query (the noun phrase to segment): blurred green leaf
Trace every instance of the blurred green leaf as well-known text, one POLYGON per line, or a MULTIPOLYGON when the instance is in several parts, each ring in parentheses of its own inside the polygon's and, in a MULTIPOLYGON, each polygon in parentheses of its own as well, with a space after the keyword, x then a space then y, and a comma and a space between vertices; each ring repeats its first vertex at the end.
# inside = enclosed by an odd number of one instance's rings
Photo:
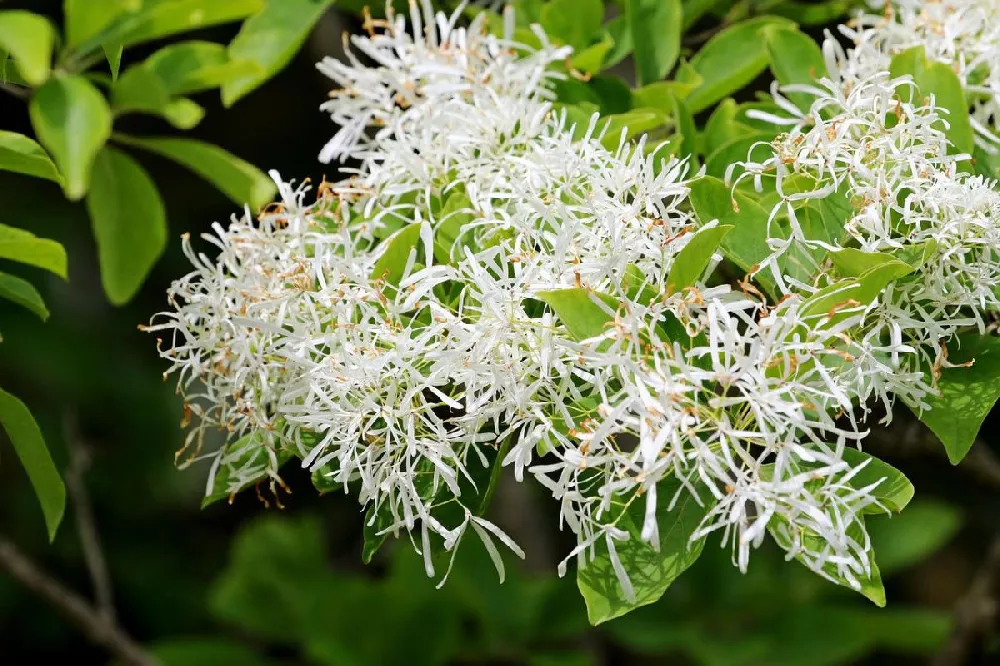
POLYGON ((224 106, 228 107, 258 87, 288 64, 308 36, 313 27, 334 0, 269 0, 263 10, 245 21, 236 37, 228 47, 229 56, 234 61, 243 61, 255 64, 256 71, 231 78, 222 85, 222 97, 224 106))
POLYGON ((742 137, 754 133, 753 128, 740 122, 737 118, 738 106, 732 98, 727 98, 715 108, 706 123, 701 138, 701 151, 705 156, 710 155, 724 145, 732 142, 742 137))
POLYGON ((43 321, 48 319, 49 313, 41 296, 31 283, 21 278, 0 272, 0 298, 9 300, 37 314, 43 321))
POLYGON ((65 250, 61 244, 53 240, 38 237, 28 231, 0 224, 0 259, 7 259, 45 269, 65 279, 67 275, 67 258, 65 250))
MULTIPOLYGON (((969 105, 962 88, 962 84, 951 65, 939 62, 931 62, 927 57, 923 46, 918 46, 897 54, 892 59, 889 69, 892 78, 907 75, 912 76, 921 96, 934 96, 936 107, 947 111, 938 126, 945 134, 951 143, 955 152, 971 154, 975 147, 975 138, 969 115, 969 105)), ((917 105, 922 104, 922 99, 914 100, 917 105)))
POLYGON ((158 641, 149 646, 149 651, 158 661, 161 666, 266 666, 272 662, 248 645, 231 639, 207 638, 176 638, 158 641))
POLYGON ((589 45, 591 39, 600 29, 604 14, 603 0, 552 0, 541 7, 540 23, 549 36, 573 47, 575 51, 580 51, 589 45))
POLYGON ((119 137, 122 142, 159 154, 184 166, 198 174, 211 183, 238 205, 248 205, 254 209, 259 209, 272 200, 277 190, 273 181, 254 166, 236 157, 220 147, 191 139, 177 138, 153 138, 119 137))
POLYGON ((0 11, 0 48, 11 56, 20 74, 27 83, 33 86, 39 86, 47 80, 50 74, 51 60, 55 31, 48 19, 40 15, 25 11, 0 11))
POLYGON ((771 5, 770 12, 788 18, 805 25, 823 25, 828 24, 845 15, 853 8, 859 4, 857 0, 813 0, 808 2, 802 1, 784 0, 771 5))
POLYGON ((133 11, 141 6, 143 0, 70 0, 64 0, 64 12, 66 28, 67 46, 72 47, 94 36, 110 25, 114 20, 127 11, 133 11))
POLYGON ((117 43, 110 45, 103 45, 102 48, 104 52, 110 68, 112 77, 112 82, 116 82, 118 78, 120 71, 121 60, 123 52, 123 47, 117 43))
POLYGON ((112 88, 112 99, 116 113, 127 113, 136 112, 160 115, 178 129, 189 129, 198 124, 204 115, 204 110, 196 103, 185 98, 172 98, 171 93, 163 79, 150 68, 143 65, 138 65, 128 69, 112 88))
POLYGON ((110 135, 112 123, 112 116, 104 97, 91 83, 81 76, 58 76, 51 79, 37 91, 31 100, 29 108, 32 125, 40 141, 52 156, 63 177, 66 196, 71 200, 78 200, 86 194, 89 185, 92 166, 97 155, 110 135))
POLYGON ((86 51, 98 45, 90 42, 99 37, 101 43, 112 43, 125 47, 167 37, 179 33, 208 27, 245 18, 263 9, 263 0, 178 0, 147 2, 138 11, 119 16, 110 26, 79 46, 79 50, 86 51))
POLYGON ((628 532, 630 540, 615 543, 615 549, 634 590, 634 598, 629 598, 622 589, 612 563, 611 556, 603 540, 596 544, 597 556, 578 568, 577 583, 587 605, 588 616, 592 624, 597 625, 659 600, 670 585, 698 559, 704 546, 704 538, 692 543, 690 538, 706 515, 711 494, 701 487, 703 497, 699 500, 673 476, 657 484, 656 492, 659 498, 656 516, 659 532, 659 549, 640 539, 645 516, 646 497, 640 498, 622 511, 618 527, 628 532), (678 493, 682 493, 671 510, 665 509, 678 493))
POLYGON ((713 227, 699 229, 675 257, 668 276, 668 289, 672 289, 676 292, 693 285, 701 278, 724 237, 735 227, 731 225, 718 225, 713 227))
POLYGON ((159 50, 147 59, 141 66, 146 67, 162 81, 167 92, 171 95, 184 95, 220 86, 239 77, 256 74, 261 68, 255 63, 250 61, 239 61, 232 59, 224 46, 212 42, 194 41, 171 44, 159 50))
POLYGON ((570 66, 574 69, 584 73, 592 75, 598 73, 602 70, 606 55, 610 52, 614 45, 614 40, 610 35, 606 34, 600 41, 591 45, 573 54, 570 59, 570 66))
POLYGON ((606 299, 607 304, 603 308, 596 302, 602 296, 582 288, 569 288, 537 292, 536 297, 550 306, 576 340, 585 340, 602 334, 614 317, 606 311, 616 307, 606 299))
POLYGON ((632 38, 638 84, 643 85, 663 79, 673 67, 680 53, 682 25, 682 11, 681 0, 625 0, 624 10, 632 38))
POLYGON ((61 183, 61 177, 49 156, 40 145, 30 138, 21 134, 0 130, 0 169, 42 178, 61 183))
POLYGON ((15 397, 0 389, 0 424, 6 432, 27 474, 41 505, 50 541, 54 539, 65 510, 65 486, 53 462, 37 424, 27 407, 15 397))
POLYGON ((962 521, 961 513, 954 507, 939 501, 927 499, 916 501, 898 516, 875 516, 868 521, 873 551, 877 553, 881 569, 886 575, 918 563, 925 559, 951 540, 958 530, 962 521))
POLYGON ((907 404, 923 423, 927 425, 942 442, 952 464, 956 464, 962 460, 974 444, 984 420, 1000 397, 1000 381, 996 381, 1000 373, 1000 337, 975 333, 966 333, 958 336, 947 348, 949 362, 960 366, 943 368, 937 384, 939 395, 925 397, 931 409, 921 410, 917 405, 907 404), (968 362, 970 367, 959 367, 968 362))
POLYGON ((766 68, 769 60, 767 42, 762 33, 763 28, 774 25, 791 25, 786 19, 765 16, 751 19, 729 27, 714 36, 690 60, 690 69, 704 79, 685 101, 691 112, 696 114, 746 86, 766 68))
POLYGON ((86 203, 97 243, 102 284, 110 301, 118 306, 126 303, 134 296, 165 248, 167 227, 164 206, 156 187, 147 173, 136 161, 120 151, 106 146, 95 163, 93 181, 86 203))

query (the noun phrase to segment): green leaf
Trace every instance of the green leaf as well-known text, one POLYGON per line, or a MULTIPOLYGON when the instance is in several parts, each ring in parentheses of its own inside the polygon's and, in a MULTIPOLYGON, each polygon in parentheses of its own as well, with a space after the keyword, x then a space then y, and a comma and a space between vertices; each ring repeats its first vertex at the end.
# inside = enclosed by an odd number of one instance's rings
POLYGON ((614 45, 614 40, 609 34, 605 34, 601 41, 587 47, 572 55, 570 59, 570 66, 575 70, 591 75, 599 73, 602 69, 606 55, 610 52, 614 45))
POLYGON ((11 301, 37 314, 43 321, 48 319, 49 313, 41 296, 31 283, 21 278, 0 272, 0 297, 11 301))
POLYGON ((29 105, 31 121, 39 140, 52 156, 63 177, 66 196, 74 201, 83 197, 89 186, 91 169, 95 158, 110 135, 112 124, 112 116, 104 97, 91 83, 81 76, 60 76, 51 79, 36 92, 29 105))
MULTIPOLYGON (((109 28, 98 33, 92 40, 99 38, 101 43, 114 43, 124 47, 159 39, 183 32, 205 28, 210 26, 242 19, 261 10, 263 6, 263 0, 170 0, 144 4, 140 11, 120 16, 109 28)), ((92 46, 89 40, 78 47, 85 52, 92 46)))
POLYGON ((961 512, 949 504, 929 499, 916 501, 898 516, 874 516, 869 521, 869 530, 872 541, 872 550, 878 554, 880 567, 886 575, 921 562, 951 540, 957 532, 962 522, 961 512))
POLYGON ((386 249, 374 265, 372 272, 372 280, 383 280, 387 285, 398 286, 403 277, 412 252, 416 252, 416 262, 420 264, 421 256, 419 245, 421 237, 422 222, 412 222, 385 241, 386 249))
POLYGON ((718 225, 713 227, 703 228, 698 231, 694 235, 675 257, 668 275, 668 289, 672 289, 676 292, 684 288, 695 284, 702 276, 707 268, 712 257, 718 249, 722 240, 735 227, 732 225, 718 225))
POLYGON ((766 40, 761 33, 763 28, 774 25, 790 25, 786 19, 765 16, 751 19, 725 29, 708 41, 689 63, 692 70, 704 79, 685 101, 691 112, 696 114, 747 85, 767 67, 769 57, 766 40))
POLYGON ((224 83, 222 87, 222 97, 224 106, 228 107, 266 81, 287 65, 306 39, 315 24, 331 4, 333 0, 270 0, 262 11, 245 21, 236 37, 229 46, 229 56, 234 61, 247 61, 256 64, 257 72, 234 77, 224 83))
POLYGON ((54 539, 65 510, 65 486, 53 462, 37 424, 27 407, 15 397, 0 389, 0 424, 6 432, 27 474, 41 505, 50 541, 54 539))
POLYGON ((614 310, 615 306, 608 297, 604 297, 583 288, 569 288, 563 289, 537 292, 536 297, 550 306, 572 335, 579 340, 585 340, 602 334, 608 325, 614 318, 607 310, 614 310), (604 300, 606 304, 603 308, 597 303, 598 299, 604 300))
POLYGON ((119 44, 113 44, 109 45, 102 45, 102 49, 108 62, 112 77, 112 83, 116 82, 119 76, 122 56, 123 52, 123 47, 119 44))
POLYGON ((461 247, 454 247, 460 238, 463 227, 474 219, 471 207, 471 199, 464 193, 452 193, 446 200, 437 217, 437 222, 434 232, 434 250, 435 260, 441 264, 448 264, 452 262, 452 253, 461 251, 461 247))
MULTIPOLYGON (((267 471, 270 463, 271 451, 267 445, 261 442, 260 435, 256 433, 251 433, 225 445, 220 456, 218 466, 208 485, 205 496, 200 504, 203 509, 222 500, 230 499, 243 490, 261 481, 269 478, 267 471), (256 474, 246 474, 249 469, 257 470, 256 474)), ((291 454, 282 448, 274 452, 279 467, 291 458, 291 454)))
POLYGON ((224 46, 212 42, 196 41, 189 41, 169 45, 159 50, 151 56, 140 66, 148 69, 161 80, 167 93, 171 95, 182 95, 218 87, 238 77, 256 74, 261 69, 256 63, 249 61, 237 61, 232 59, 224 46))
POLYGON ((682 6, 680 0, 625 0, 625 14, 632 37, 637 78, 639 86, 663 79, 670 71, 676 62, 680 52, 682 25, 682 6))
POLYGON ((18 71, 25 81, 32 86, 39 86, 49 78, 55 31, 50 22, 43 16, 25 11, 1 11, 0 16, 0 50, 7 52, 13 59, 18 71))
MULTIPOLYGON (((784 26, 769 26, 763 30, 766 39, 771 70, 782 85, 797 84, 811 84, 827 75, 826 64, 820 47, 812 38, 795 29, 784 26)), ((789 98, 801 108, 807 109, 814 97, 803 93, 792 93, 789 98)))
POLYGON ((211 183, 238 205, 248 205, 252 208, 259 208, 271 201, 277 190, 274 182, 257 168, 217 146, 190 139, 176 138, 150 138, 120 137, 121 142, 154 152, 185 166, 211 183))
MULTIPOLYGON (((881 460, 861 451, 849 447, 844 449, 842 459, 855 469, 865 463, 865 467, 849 480, 852 487, 859 489, 864 488, 874 483, 879 483, 871 492, 871 496, 878 500, 885 508, 897 513, 902 511, 914 496, 914 489, 909 480, 897 469, 881 460)), ((876 507, 869 507, 862 512, 883 515, 884 511, 876 507)))
POLYGON ((937 385, 940 395, 925 398, 931 409, 923 410, 912 404, 908 405, 923 423, 927 425, 942 442, 952 464, 957 464, 964 458, 974 443, 984 420, 1000 397, 1000 341, 1000 337, 971 333, 958 336, 948 347, 948 361, 953 364, 972 363, 971 367, 949 367, 943 369, 937 385))
POLYGON ((603 540, 599 542, 596 558, 577 570, 577 583, 586 603, 591 624, 596 625, 621 616, 637 608, 656 602, 673 582, 699 558, 704 545, 704 539, 691 543, 690 538, 708 511, 707 503, 711 496, 706 489, 702 493, 701 503, 672 476, 657 485, 658 507, 656 518, 659 530, 659 550, 640 540, 644 519, 645 497, 638 498, 622 514, 617 526, 629 532, 629 541, 615 543, 615 549, 634 590, 634 599, 627 598, 619 583, 610 555, 603 540), (666 507, 678 491, 682 494, 671 511, 667 511, 666 507))
POLYGON ((793 0, 784 0, 770 7, 773 13, 783 16, 805 25, 826 25, 834 22, 839 18, 849 13, 857 4, 856 0, 812 0, 808 2, 793 0))
POLYGON ((579 51, 588 45, 592 36, 599 32, 604 14, 603 0, 552 0, 542 7, 540 23, 548 35, 555 38, 579 51))
POLYGON ((934 96, 936 107, 947 110, 943 117, 944 122, 939 122, 938 126, 946 135, 956 152, 972 154, 975 148, 974 132, 969 117, 969 104, 963 91, 961 82, 952 67, 945 63, 929 61, 922 45, 897 54, 893 57, 890 64, 890 73, 894 78, 908 74, 912 76, 920 94, 924 96, 934 96))
POLYGON ((72 47, 96 35, 110 25, 113 21, 132 7, 132 12, 142 5, 141 1, 117 0, 64 0, 64 13, 66 26, 67 46, 72 47))
POLYGON ((17 133, 0 130, 0 169, 42 178, 61 183, 61 177, 49 156, 40 145, 28 137, 17 133))
POLYGON ((721 180, 711 177, 702 177, 691 182, 689 198, 700 223, 704 225, 716 219, 721 224, 731 227, 731 231, 722 238, 721 245, 726 256, 744 271, 751 271, 772 252, 766 242, 768 235, 768 213, 751 198, 739 192, 735 192, 735 199, 729 188, 721 180))
MULTIPOLYGON (((748 160, 749 152, 758 144, 767 143, 773 138, 768 133, 756 132, 739 135, 723 144, 710 154, 705 161, 706 173, 710 176, 717 178, 725 178, 730 165, 739 162, 744 162, 748 160)), ((742 167, 731 172, 733 176, 742 173, 742 167)))
POLYGON ((67 275, 67 259, 65 250, 61 244, 52 240, 38 237, 30 232, 0 224, 0 259, 7 259, 45 269, 65 279, 67 275))
POLYGON ((846 277, 857 277, 875 268, 897 260, 892 254, 875 252, 867 252, 853 248, 846 248, 829 253, 829 255, 839 275, 846 277))
MULTIPOLYGON (((244 666, 266 666, 272 662, 248 645, 231 639, 206 637, 204 638, 175 638, 158 641, 149 646, 149 651, 161 666, 219 666, 225 664, 244 666)), ((125 666, 119 662, 114 666, 125 666)))
POLYGON ((99 155, 95 164, 93 182, 86 203, 97 243, 102 283, 109 300, 116 305, 123 305, 134 296, 165 248, 167 227, 164 206, 153 180, 137 162, 123 153, 108 147, 99 155))
POLYGON ((701 152, 706 155, 710 155, 724 145, 732 142, 746 135, 754 133, 753 128, 737 120, 738 106, 733 98, 727 98, 715 108, 706 123, 702 136, 701 152))
POLYGON ((662 112, 655 109, 635 109, 625 113, 602 116, 597 123, 597 134, 604 133, 600 143, 610 150, 616 149, 622 140, 622 134, 624 129, 624 140, 627 141, 641 134, 661 126, 665 123, 666 119, 662 112))

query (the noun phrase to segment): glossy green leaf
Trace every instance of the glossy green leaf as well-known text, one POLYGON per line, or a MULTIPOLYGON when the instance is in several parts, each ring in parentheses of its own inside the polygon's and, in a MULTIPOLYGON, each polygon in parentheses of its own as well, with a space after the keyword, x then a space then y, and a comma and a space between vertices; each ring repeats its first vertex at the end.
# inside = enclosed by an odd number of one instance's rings
POLYGON ((701 139, 701 152, 705 155, 710 155, 724 145, 732 142, 744 136, 755 133, 753 128, 740 122, 737 118, 738 106, 732 98, 726 98, 713 111, 706 123, 701 139))
POLYGON ((38 143, 26 136, 17 133, 0 130, 0 170, 15 172, 46 179, 60 183, 61 177, 50 157, 38 143))
POLYGON ((456 247, 456 243, 462 238, 463 227, 474 219, 469 197, 463 193, 453 193, 446 200, 437 216, 437 221, 434 231, 434 250, 435 260, 441 264, 451 263, 453 255, 460 258, 460 247, 456 247))
POLYGON ((186 167, 204 178, 239 205, 248 205, 252 208, 259 208, 271 201, 278 189, 268 176, 252 165, 217 146, 190 139, 176 138, 148 138, 122 137, 123 142, 157 153, 186 167))
POLYGON ((39 140, 53 158, 63 178, 65 195, 71 200, 78 200, 86 194, 89 185, 91 169, 95 158, 110 135, 112 124, 111 112, 103 96, 91 83, 81 76, 60 76, 51 79, 34 94, 29 107, 31 121, 39 140))
POLYGON ((41 431, 27 407, 17 398, 0 389, 0 424, 6 432, 23 467, 27 474, 41 505, 50 541, 54 538, 65 510, 65 486, 45 444, 41 431))
POLYGON ((663 125, 667 119, 663 113, 654 109, 637 109, 621 114, 604 115, 597 123, 597 133, 604 133, 600 143, 610 150, 615 150, 623 139, 627 141, 643 133, 648 132, 663 125))
POLYGON ((629 533, 630 540, 615 542, 615 550, 630 580, 634 593, 631 598, 622 589, 614 569, 606 543, 602 540, 598 542, 596 557, 577 570, 577 583, 586 603, 590 623, 597 625, 659 600, 670 585, 699 558, 705 543, 703 539, 692 543, 690 539, 707 512, 713 496, 702 488, 700 502, 673 477, 657 485, 658 507, 656 518, 659 532, 659 550, 640 540, 644 519, 645 497, 638 498, 621 515, 617 526, 629 533), (665 509, 677 492, 682 493, 671 511, 665 509))
MULTIPOLYGON (((929 61, 922 46, 921 46, 912 48, 894 56, 890 64, 890 74, 894 77, 906 75, 912 76, 921 96, 934 96, 936 107, 948 111, 943 115, 946 122, 939 123, 939 127, 946 135, 956 152, 971 154, 975 147, 974 133, 969 117, 969 103, 965 96, 960 79, 949 64, 929 61)), ((923 100, 917 99, 918 104, 923 100)))
POLYGON ((48 19, 40 15, 25 11, 11 10, 13 11, 0 11, 0 49, 11 56, 18 71, 23 79, 32 86, 39 86, 47 80, 50 74, 51 60, 55 31, 48 19))
POLYGON ((615 309, 607 297, 603 297, 606 303, 603 307, 596 301, 603 298, 600 295, 582 288, 568 288, 564 289, 537 292, 536 297, 550 306, 572 335, 580 341, 602 335, 608 325, 615 318, 607 311, 615 309))
POLYGON ((0 272, 0 298, 8 300, 28 309, 40 317, 43 321, 48 319, 49 313, 41 296, 31 283, 21 278, 6 273, 0 272))
POLYGON ((109 147, 100 154, 95 164, 93 181, 86 202, 98 248, 102 285, 110 301, 117 305, 125 304, 134 296, 165 248, 167 227, 164 206, 156 187, 150 177, 137 162, 125 154, 109 147))
MULTIPOLYGON (((717 178, 725 178, 730 166, 738 162, 746 162, 750 156, 750 152, 759 144, 765 144, 773 138, 768 133, 756 132, 739 135, 720 146, 707 157, 705 163, 707 175, 717 178)), ((737 167, 730 173, 733 178, 744 171, 742 167, 737 167)))
POLYGON ((244 22, 239 33, 229 46, 229 55, 232 60, 252 63, 257 66, 254 72, 231 78, 222 87, 223 104, 228 107, 266 81, 287 65, 306 39, 313 27, 334 0, 269 0, 264 9, 244 22))
POLYGON ((634 56, 638 83, 642 85, 661 80, 671 71, 680 53, 682 25, 682 9, 681 0, 625 0, 624 10, 632 38, 634 56))
POLYGON ((838 274, 844 277, 857 277, 872 269, 897 260, 895 256, 887 253, 867 252, 853 248, 845 248, 830 253, 830 257, 838 274))
POLYGON ((67 258, 65 250, 61 244, 52 240, 38 237, 28 231, 0 224, 0 259, 6 259, 11 260, 45 269, 65 279, 67 275, 67 258))
POLYGON ((674 258, 668 276, 668 288, 676 292, 686 287, 694 285, 703 275, 724 237, 734 229, 734 225, 717 225, 717 226, 699 229, 674 258))
POLYGON ((827 25, 846 15, 857 6, 856 0, 811 0, 807 1, 791 0, 783 0, 782 2, 776 3, 769 9, 776 14, 788 18, 805 25, 827 25))
POLYGON ((604 14, 603 0, 551 0, 542 7, 540 23, 549 36, 571 46, 578 51, 583 49, 589 44, 590 40, 600 29, 604 14))
POLYGON ((702 82, 685 101, 692 113, 697 113, 746 86, 767 67, 769 57, 766 40, 761 32, 766 26, 789 24, 787 20, 775 17, 757 17, 729 27, 713 37, 691 59, 690 68, 703 78, 702 82))
POLYGON ((908 404, 923 423, 927 425, 942 442, 952 464, 956 464, 964 458, 974 443, 984 421, 1000 396, 1000 341, 1000 337, 971 333, 958 336, 948 347, 948 361, 952 364, 972 363, 971 367, 950 367, 942 369, 937 385, 940 395, 925 398, 931 409, 922 410, 917 406, 908 404))

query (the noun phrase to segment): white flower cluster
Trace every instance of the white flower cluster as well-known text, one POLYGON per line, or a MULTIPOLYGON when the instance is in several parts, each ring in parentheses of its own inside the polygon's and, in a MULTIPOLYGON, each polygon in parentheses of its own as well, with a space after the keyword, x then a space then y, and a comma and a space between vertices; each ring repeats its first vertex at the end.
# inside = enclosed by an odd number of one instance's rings
MULTIPOLYGON (((871 313, 844 294, 835 310, 794 292, 771 307, 749 294, 702 282, 719 257, 692 279, 678 284, 679 256, 715 224, 698 229, 687 204, 687 164, 638 144, 608 141, 596 116, 587 128, 574 127, 552 102, 548 86, 569 50, 552 46, 538 29, 538 50, 514 42, 510 13, 505 38, 487 34, 482 18, 459 28, 457 12, 450 17, 412 3, 410 15, 369 22, 370 34, 350 40, 358 55, 319 65, 340 87, 324 107, 341 128, 322 151, 321 160, 350 160, 341 181, 320 186, 316 203, 305 204, 305 190, 281 182, 282 201, 254 220, 248 214, 205 238, 222 250, 216 261, 187 250, 196 270, 171 287, 172 309, 149 328, 174 336, 163 355, 170 360, 197 424, 192 439, 221 426, 238 442, 206 454, 231 491, 270 475, 290 456, 330 482, 355 491, 379 530, 412 533, 431 573, 433 549, 453 550, 471 526, 503 573, 494 538, 520 554, 517 544, 483 516, 486 471, 497 456, 522 481, 526 471, 560 502, 561 520, 578 538, 567 560, 606 549, 626 595, 632 587, 617 550, 631 536, 623 520, 630 506, 642 507, 641 542, 660 547, 659 523, 684 495, 706 507, 692 541, 721 530, 741 569, 770 528, 781 546, 822 575, 858 587, 872 572, 861 514, 875 504, 872 486, 851 484, 861 468, 845 463, 843 451, 863 438, 853 408, 894 370, 892 360, 906 345, 855 337, 871 313), (680 491, 657 495, 668 478, 679 482, 680 491)), ((792 144, 820 174, 812 194, 857 185, 878 192, 877 175, 845 174, 835 154, 865 145, 845 122, 844 140, 809 149, 812 132, 798 129, 792 144)), ((902 135, 870 150, 907 172, 902 135)), ((852 102, 831 87, 830 100, 863 116, 871 94, 852 102)), ((940 139, 921 109, 911 109, 915 129, 940 139)), ((889 104, 891 95, 874 83, 869 86, 889 104)))
POLYGON ((884 8, 883 14, 863 14, 842 28, 842 32, 854 42, 857 56, 850 61, 855 74, 864 77, 878 71, 886 70, 892 56, 913 47, 923 47, 930 61, 946 63, 955 70, 970 101, 972 108, 971 120, 980 136, 980 146, 995 153, 1000 125, 1000 4, 988 0, 870 0, 873 6, 884 8))
MULTIPOLYGON (((945 134, 949 110, 937 108, 933 97, 913 95, 914 83, 909 77, 891 78, 888 69, 891 55, 921 42, 923 37, 906 38, 902 35, 936 35, 927 48, 931 55, 946 62, 981 65, 986 57, 997 58, 996 27, 976 23, 988 11, 996 12, 995 3, 950 1, 900 4, 900 11, 885 17, 861 16, 856 23, 866 29, 842 28, 857 44, 846 51, 829 35, 823 48, 828 74, 814 85, 776 86, 772 96, 786 115, 755 114, 786 129, 772 143, 754 147, 747 162, 731 165, 729 177, 734 186, 749 180, 759 192, 770 178, 781 198, 771 211, 771 225, 788 225, 788 232, 772 232, 772 255, 765 261, 782 293, 812 291, 829 282, 836 272, 827 255, 849 247, 869 254, 868 261, 897 259, 910 265, 913 270, 893 281, 869 308, 855 339, 890 360, 870 370, 871 388, 888 406, 890 395, 901 395, 918 405, 933 388, 923 377, 926 369, 935 373, 948 364, 946 344, 961 328, 986 328, 988 314, 1000 310, 996 287, 1000 277, 1000 197, 995 182, 970 174, 970 155, 957 153, 945 134), (799 224, 802 203, 839 201, 850 210, 842 235, 831 237, 825 230, 799 224), (814 259, 811 284, 789 278, 782 271, 782 256, 793 251, 814 259), (800 110, 784 95, 796 93, 812 96, 809 110, 800 110)), ((974 87, 967 76, 962 82, 985 96, 979 105, 994 104, 1000 97, 974 87)), ((982 130, 980 141, 993 141, 991 133, 982 130)), ((861 390, 862 400, 871 393, 861 390)))

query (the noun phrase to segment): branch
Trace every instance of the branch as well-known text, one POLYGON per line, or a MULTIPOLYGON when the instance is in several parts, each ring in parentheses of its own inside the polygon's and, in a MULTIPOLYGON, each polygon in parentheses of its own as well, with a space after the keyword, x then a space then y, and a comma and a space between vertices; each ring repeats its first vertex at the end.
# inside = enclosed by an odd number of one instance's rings
POLYGON ((31 94, 29 89, 15 84, 0 82, 0 90, 4 91, 13 96, 23 100, 28 100, 31 94))
POLYGON ((91 457, 89 449, 81 442, 72 416, 68 414, 64 421, 65 437, 70 453, 70 463, 66 472, 66 486, 75 507, 74 513, 85 560, 90 576, 98 610, 108 622, 115 622, 115 614, 111 581, 96 525, 91 502, 83 478, 90 465, 91 457))
POLYGON ((0 568, 6 569, 12 577, 33 592, 47 601, 70 622, 78 627, 90 641, 105 648, 130 666, 155 666, 159 663, 114 622, 80 596, 39 568, 12 543, 0 534, 0 568))
POLYGON ((974 578, 969 590, 956 606, 953 618, 953 627, 951 635, 945 646, 932 661, 932 666, 959 666, 968 663, 968 659, 980 638, 987 634, 1000 612, 1000 553, 1000 534, 994 540, 986 559, 974 578))

